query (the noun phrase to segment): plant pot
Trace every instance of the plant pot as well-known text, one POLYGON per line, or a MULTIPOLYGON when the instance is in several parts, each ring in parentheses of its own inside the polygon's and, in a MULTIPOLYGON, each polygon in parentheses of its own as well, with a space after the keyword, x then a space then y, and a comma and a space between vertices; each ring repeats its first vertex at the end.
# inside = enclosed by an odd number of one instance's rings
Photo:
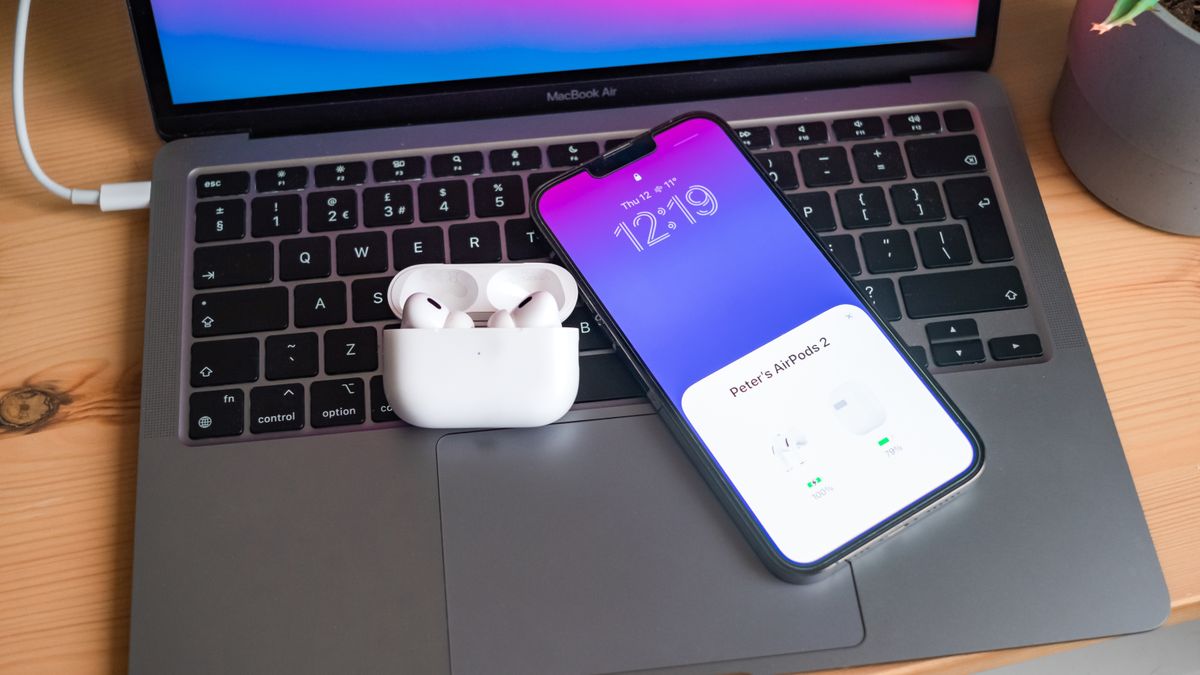
POLYGON ((1138 17, 1135 26, 1122 26, 1102 35, 1091 31, 1092 24, 1104 20, 1112 6, 1112 0, 1079 0, 1070 26, 1068 58, 1053 103, 1052 128, 1060 150, 1071 170, 1094 195, 1121 213, 1144 224, 1175 233, 1200 236, 1200 34, 1158 6, 1138 17))

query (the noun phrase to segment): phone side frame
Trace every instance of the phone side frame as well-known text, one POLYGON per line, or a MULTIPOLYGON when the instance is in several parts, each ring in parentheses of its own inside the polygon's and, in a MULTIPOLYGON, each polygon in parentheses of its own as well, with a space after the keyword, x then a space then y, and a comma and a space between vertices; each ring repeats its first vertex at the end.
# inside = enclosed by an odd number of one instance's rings
POLYGON ((756 554, 774 575, 790 583, 809 583, 825 577, 841 563, 862 552, 948 502, 981 473, 984 463, 984 445, 977 432, 937 382, 911 357, 902 339, 885 319, 879 316, 869 301, 804 220, 736 136, 736 132, 720 117, 704 111, 693 111, 676 116, 593 160, 567 171, 541 186, 530 198, 530 215, 559 259, 577 279, 581 290, 606 325, 617 347, 627 358, 647 388, 647 396, 658 413, 756 554), (798 563, 788 558, 774 543, 724 471, 687 422, 642 360, 593 288, 542 218, 539 205, 545 193, 640 139, 651 138, 672 127, 693 119, 704 119, 717 125, 770 190, 859 301, 867 314, 893 345, 900 356, 931 393, 968 439, 974 454, 972 463, 962 472, 826 555, 810 563, 798 563))

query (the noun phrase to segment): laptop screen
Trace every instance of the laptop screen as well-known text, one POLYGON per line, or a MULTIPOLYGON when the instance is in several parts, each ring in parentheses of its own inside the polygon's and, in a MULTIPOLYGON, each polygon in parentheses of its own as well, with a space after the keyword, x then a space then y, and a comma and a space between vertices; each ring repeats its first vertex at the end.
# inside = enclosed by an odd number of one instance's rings
POLYGON ((151 0, 172 103, 185 104, 402 85, 410 85, 728 58, 975 37, 980 0, 758 0, 736 3, 701 0, 359 0, 206 0, 151 0))

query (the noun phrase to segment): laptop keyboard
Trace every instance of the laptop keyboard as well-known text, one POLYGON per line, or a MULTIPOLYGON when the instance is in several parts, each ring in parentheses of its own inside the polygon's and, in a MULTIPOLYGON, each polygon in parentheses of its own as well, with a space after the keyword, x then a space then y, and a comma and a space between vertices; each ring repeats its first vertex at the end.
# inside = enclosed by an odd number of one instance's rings
MULTIPOLYGON (((528 198, 544 182, 625 142, 628 134, 550 143, 509 143, 428 153, 412 152, 195 172, 190 248, 190 336, 185 337, 188 388, 183 393, 185 435, 193 441, 227 440, 401 425, 385 400, 378 356, 382 327, 396 321, 385 300, 393 273, 413 264, 548 260, 551 252, 527 214, 528 198)), ((735 124, 739 140, 749 149, 876 308, 902 334, 915 358, 935 372, 1004 366, 1045 360, 1040 319, 1031 309, 1006 222, 971 110, 933 108, 889 114, 735 124)), ((564 324, 581 329, 579 406, 598 406, 645 395, 592 313, 581 304, 564 324)))

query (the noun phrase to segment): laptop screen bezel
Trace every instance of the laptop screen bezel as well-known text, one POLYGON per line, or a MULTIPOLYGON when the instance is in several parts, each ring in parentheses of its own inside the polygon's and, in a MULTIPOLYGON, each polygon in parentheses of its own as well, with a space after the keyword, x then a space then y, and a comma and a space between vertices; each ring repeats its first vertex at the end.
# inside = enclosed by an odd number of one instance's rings
POLYGON ((1001 0, 980 0, 976 37, 970 38, 702 60, 417 84, 185 104, 173 104, 150 0, 127 0, 157 131, 164 139, 228 133, 247 133, 264 136, 451 121, 714 98, 897 81, 918 74, 959 70, 985 70, 991 63, 1001 0), (607 89, 614 95, 553 101, 547 96, 555 91, 607 89))

